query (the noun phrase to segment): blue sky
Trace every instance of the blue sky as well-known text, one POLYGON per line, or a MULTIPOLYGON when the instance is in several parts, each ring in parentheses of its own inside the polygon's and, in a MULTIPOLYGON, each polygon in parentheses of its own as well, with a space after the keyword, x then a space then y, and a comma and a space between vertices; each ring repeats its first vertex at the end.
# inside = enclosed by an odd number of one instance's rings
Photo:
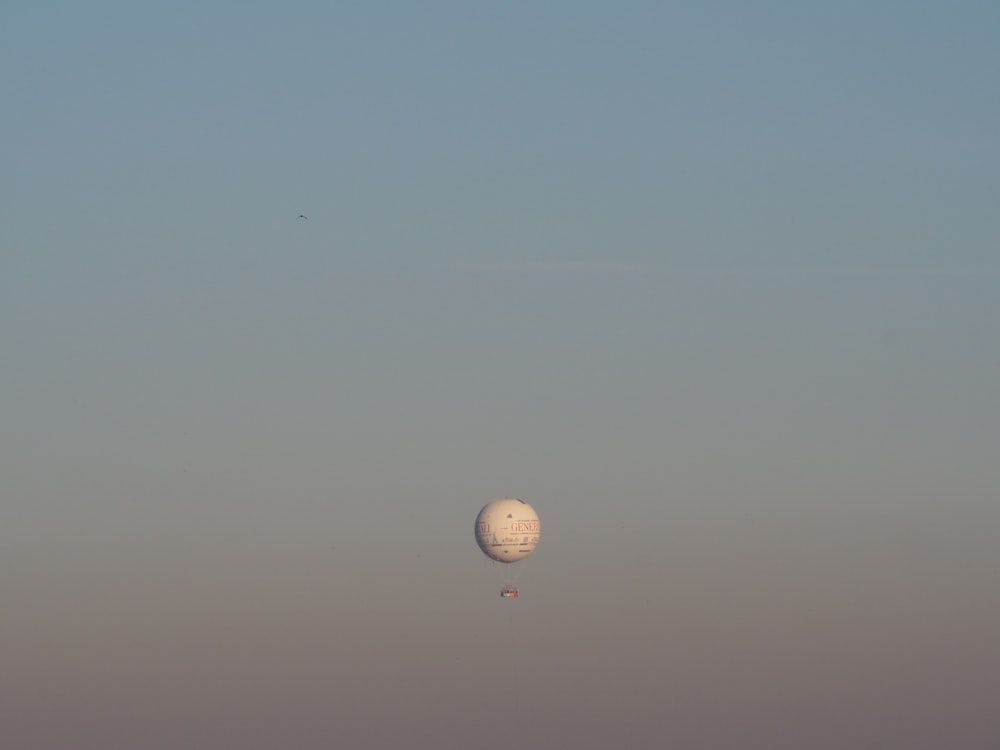
POLYGON ((24 748, 243 747, 506 747, 518 735, 541 747, 758 748, 988 748, 1000 740, 996 719, 1000 487, 1000 269, 998 239, 1000 8, 992 3, 621 3, 175 3, 167 7, 55 2, 0 10, 0 171, 0 488, 0 573, 5 601, 2 744, 24 748), (485 502, 509 494, 531 501, 543 520, 544 538, 522 573, 519 601, 500 601, 498 575, 476 549, 471 524, 485 502))

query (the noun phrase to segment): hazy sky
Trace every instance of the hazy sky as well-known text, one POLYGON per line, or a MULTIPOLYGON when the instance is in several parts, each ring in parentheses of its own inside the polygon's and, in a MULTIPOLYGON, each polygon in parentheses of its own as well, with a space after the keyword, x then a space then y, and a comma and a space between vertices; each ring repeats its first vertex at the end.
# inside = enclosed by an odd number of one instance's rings
POLYGON ((990 2, 291 2, 55 3, 5 3, 0 30, 0 745, 18 750, 152 750, 626 748, 696 750, 995 750, 1000 744, 1000 137, 1000 3, 990 2), (519 600, 498 597, 500 573, 475 547, 472 521, 489 499, 522 496, 542 517, 543 540, 521 573, 519 600))

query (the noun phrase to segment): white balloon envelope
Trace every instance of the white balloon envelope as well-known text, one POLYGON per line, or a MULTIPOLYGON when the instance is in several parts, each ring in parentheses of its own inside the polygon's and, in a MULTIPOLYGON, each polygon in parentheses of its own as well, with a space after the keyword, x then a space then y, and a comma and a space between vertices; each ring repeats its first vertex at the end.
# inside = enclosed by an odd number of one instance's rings
MULTIPOLYGON (((536 511, 525 501, 515 498, 502 498, 486 504, 477 516, 475 527, 476 540, 483 553, 492 560, 503 563, 515 563, 528 557, 535 549, 540 537, 540 522, 536 511)), ((509 579, 501 591, 501 596, 505 598, 518 597, 518 592, 509 579)))

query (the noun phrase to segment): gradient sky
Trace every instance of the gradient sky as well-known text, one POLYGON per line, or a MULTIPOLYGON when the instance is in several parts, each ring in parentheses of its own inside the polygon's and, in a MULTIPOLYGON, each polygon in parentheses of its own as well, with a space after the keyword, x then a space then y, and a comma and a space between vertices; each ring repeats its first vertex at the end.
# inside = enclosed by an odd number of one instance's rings
POLYGON ((70 3, 5 3, 0 20, 0 745, 19 750, 151 750, 627 748, 695 750, 995 750, 1000 744, 1000 217, 1000 5, 995 2, 500 2, 70 3), (544 539, 520 575, 520 600, 499 599, 499 571, 476 550, 472 524, 482 504, 501 495, 524 497, 541 515, 544 539))

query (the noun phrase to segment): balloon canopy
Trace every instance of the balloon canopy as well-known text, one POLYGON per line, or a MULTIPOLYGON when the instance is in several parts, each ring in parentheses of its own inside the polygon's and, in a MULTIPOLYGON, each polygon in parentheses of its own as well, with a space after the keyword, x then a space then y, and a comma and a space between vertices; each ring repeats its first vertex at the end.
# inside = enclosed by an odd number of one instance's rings
POLYGON ((540 537, 540 522, 537 514, 531 506, 523 500, 515 498, 503 498, 491 502, 484 506, 478 515, 475 527, 476 540, 483 553, 493 560, 504 563, 512 563, 527 558, 535 549, 540 537))

